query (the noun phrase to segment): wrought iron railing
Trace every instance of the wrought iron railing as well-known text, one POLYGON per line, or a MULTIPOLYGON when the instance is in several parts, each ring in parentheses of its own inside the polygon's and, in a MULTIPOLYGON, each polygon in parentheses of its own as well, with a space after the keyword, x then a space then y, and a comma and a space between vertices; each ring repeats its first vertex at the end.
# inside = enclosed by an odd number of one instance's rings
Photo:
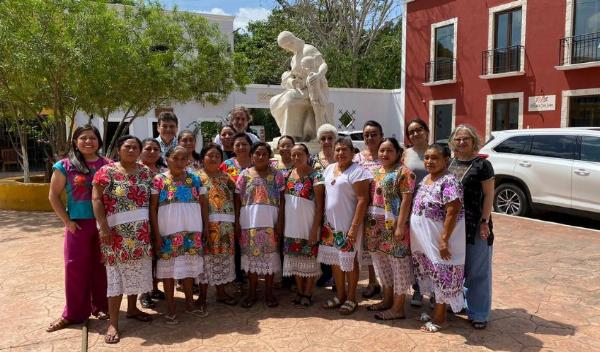
POLYGON ((454 73, 455 59, 445 58, 438 58, 438 59, 425 63, 425 82, 431 83, 437 81, 450 80, 454 78, 454 73))
POLYGON ((600 61, 600 32, 591 33, 569 37, 567 37, 560 39, 559 58, 559 66, 574 64, 577 64, 589 62, 600 61))
POLYGON ((497 74, 501 73, 516 72, 521 71, 521 65, 524 55, 525 46, 518 45, 504 48, 499 48, 482 52, 482 75, 497 74))

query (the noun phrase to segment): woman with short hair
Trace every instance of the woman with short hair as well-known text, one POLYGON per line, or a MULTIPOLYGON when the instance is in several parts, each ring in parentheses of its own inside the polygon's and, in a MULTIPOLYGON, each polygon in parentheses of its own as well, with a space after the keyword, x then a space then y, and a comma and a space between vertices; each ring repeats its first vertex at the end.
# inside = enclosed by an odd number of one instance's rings
POLYGON ((455 128, 451 134, 449 144, 454 153, 454 158, 450 161, 449 171, 459 179, 464 189, 464 202, 466 229, 465 285, 465 292, 468 317, 474 329, 486 329, 491 308, 492 294, 492 259, 494 235, 491 214, 493 206, 494 186, 494 170, 490 162, 476 154, 482 145, 476 131, 472 126, 463 124, 455 128))
POLYGON ((447 304, 455 312, 462 310, 464 305, 463 288, 465 253, 465 224, 463 207, 463 190, 459 180, 447 170, 450 154, 449 148, 439 144, 434 144, 429 146, 424 156, 425 167, 429 173, 422 181, 414 198, 410 224, 411 235, 410 240, 414 267, 421 290, 429 294, 434 293, 436 300, 432 316, 422 313, 419 319, 425 324, 420 329, 425 332, 437 332, 446 327, 447 304))
POLYGON ((324 303, 323 308, 330 309, 337 309, 342 316, 352 314, 357 308, 356 292, 359 274, 358 256, 362 249, 363 224, 369 200, 369 184, 372 177, 371 173, 352 161, 354 154, 354 148, 352 142, 349 138, 339 138, 334 145, 336 163, 329 165, 323 173, 326 189, 324 222, 317 260, 322 263, 332 265, 333 274, 336 284, 336 296, 324 303), (349 286, 346 291, 346 282, 349 286))
POLYGON ((323 171, 331 164, 335 163, 334 148, 334 144, 338 137, 338 132, 334 125, 324 124, 317 129, 317 137, 320 147, 320 151, 315 154, 311 155, 309 162, 314 169, 318 171, 323 171))

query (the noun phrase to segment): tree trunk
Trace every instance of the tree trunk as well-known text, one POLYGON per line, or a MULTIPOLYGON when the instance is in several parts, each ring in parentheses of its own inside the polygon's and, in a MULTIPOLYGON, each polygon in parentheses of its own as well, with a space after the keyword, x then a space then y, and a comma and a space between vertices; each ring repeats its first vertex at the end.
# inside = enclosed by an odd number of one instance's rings
POLYGON ((27 141, 27 135, 26 131, 22 128, 20 128, 19 131, 20 147, 21 151, 20 155, 21 159, 20 163, 22 167, 23 171, 23 183, 31 183, 30 176, 30 169, 28 156, 27 141))

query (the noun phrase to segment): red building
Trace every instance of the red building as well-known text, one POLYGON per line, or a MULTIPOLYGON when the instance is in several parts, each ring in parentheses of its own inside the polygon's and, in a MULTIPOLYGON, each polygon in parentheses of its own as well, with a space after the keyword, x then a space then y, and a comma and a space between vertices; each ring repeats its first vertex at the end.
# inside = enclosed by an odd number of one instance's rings
POLYGON ((405 0, 404 33, 403 84, 405 95, 404 113, 405 121, 418 117, 429 122, 432 140, 447 139, 452 128, 461 123, 469 123, 475 126, 483 137, 495 130, 523 128, 584 126, 600 126, 600 0, 405 0))

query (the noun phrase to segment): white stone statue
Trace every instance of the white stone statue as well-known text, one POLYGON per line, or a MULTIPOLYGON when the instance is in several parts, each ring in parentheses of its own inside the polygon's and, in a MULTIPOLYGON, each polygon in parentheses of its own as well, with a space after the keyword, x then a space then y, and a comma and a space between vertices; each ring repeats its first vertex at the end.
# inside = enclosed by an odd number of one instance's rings
POLYGON ((278 36, 277 40, 279 46, 293 53, 290 70, 283 73, 281 77, 281 85, 286 90, 270 99, 270 110, 278 125, 282 135, 290 135, 298 141, 309 141, 315 139, 318 127, 325 123, 333 124, 333 104, 329 102, 328 89, 326 74, 328 67, 321 54, 316 48, 293 35, 290 31, 283 31, 278 36))

